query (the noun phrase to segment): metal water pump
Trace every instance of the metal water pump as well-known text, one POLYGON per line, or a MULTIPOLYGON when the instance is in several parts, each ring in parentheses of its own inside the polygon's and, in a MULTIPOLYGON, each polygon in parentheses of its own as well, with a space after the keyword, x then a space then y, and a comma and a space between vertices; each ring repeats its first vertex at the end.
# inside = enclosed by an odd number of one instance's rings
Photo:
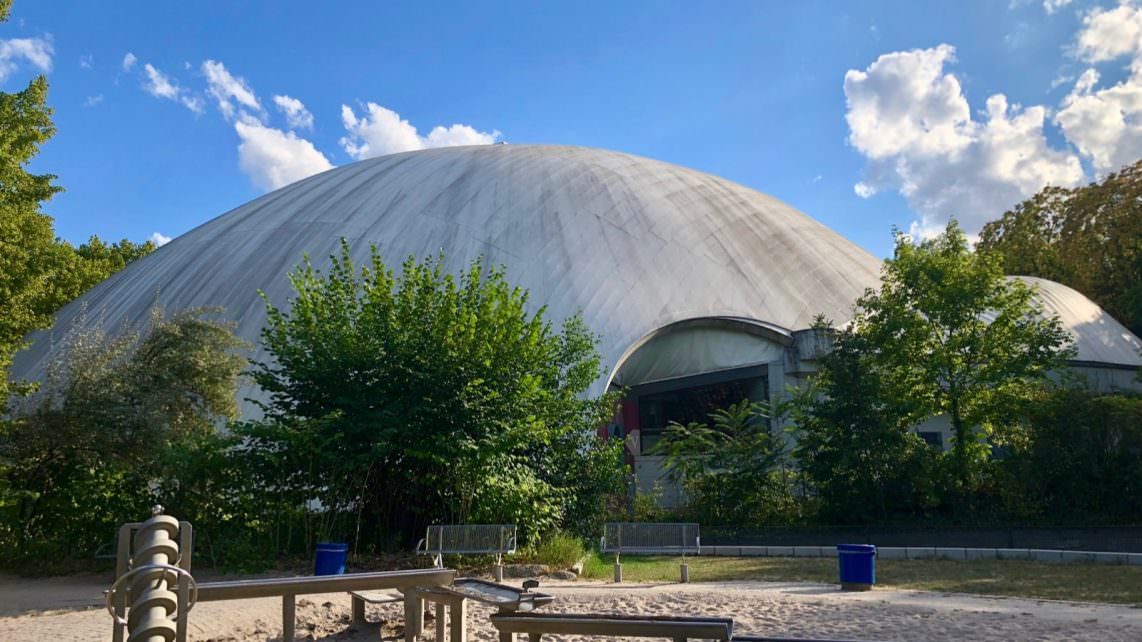
POLYGON ((127 642, 185 642, 187 634, 187 615, 197 599, 197 586, 190 573, 191 541, 192 528, 190 524, 162 514, 163 507, 155 505, 151 518, 141 523, 124 524, 119 531, 117 558, 117 580, 105 594, 107 607, 114 619, 113 642, 123 642, 125 629, 127 642))

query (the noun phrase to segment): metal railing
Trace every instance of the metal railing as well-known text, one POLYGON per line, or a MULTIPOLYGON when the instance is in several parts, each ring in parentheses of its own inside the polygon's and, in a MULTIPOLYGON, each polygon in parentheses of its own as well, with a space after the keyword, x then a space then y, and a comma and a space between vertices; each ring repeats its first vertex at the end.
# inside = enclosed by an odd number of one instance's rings
POLYGON ((885 547, 957 547, 982 548, 1037 549, 1142 553, 1142 526, 906 526, 826 526, 806 528, 752 528, 748 529, 708 528, 703 541, 705 546, 834 546, 840 543, 867 543, 885 547))

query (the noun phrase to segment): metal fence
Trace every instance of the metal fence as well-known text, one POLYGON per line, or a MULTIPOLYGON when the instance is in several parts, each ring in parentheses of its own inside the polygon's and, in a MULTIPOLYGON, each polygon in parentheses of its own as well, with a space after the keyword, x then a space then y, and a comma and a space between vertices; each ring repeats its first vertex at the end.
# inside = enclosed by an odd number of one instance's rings
POLYGON ((1071 550, 1142 553, 1142 526, 1050 526, 968 527, 897 527, 870 526, 866 527, 823 527, 811 529, 757 529, 739 530, 707 528, 701 540, 704 546, 833 546, 843 543, 862 543, 888 547, 955 547, 1071 550))

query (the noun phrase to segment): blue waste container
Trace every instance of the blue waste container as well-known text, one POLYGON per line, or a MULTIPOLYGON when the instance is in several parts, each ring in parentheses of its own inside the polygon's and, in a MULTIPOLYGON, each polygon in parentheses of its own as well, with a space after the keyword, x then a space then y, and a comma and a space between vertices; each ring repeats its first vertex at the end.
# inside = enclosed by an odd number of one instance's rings
POLYGON ((318 543, 316 549, 314 575, 344 575, 348 550, 348 543, 318 543))
POLYGON ((876 547, 872 545, 850 544, 839 544, 837 548, 839 568, 839 577, 842 590, 870 590, 875 581, 875 567, 876 547))

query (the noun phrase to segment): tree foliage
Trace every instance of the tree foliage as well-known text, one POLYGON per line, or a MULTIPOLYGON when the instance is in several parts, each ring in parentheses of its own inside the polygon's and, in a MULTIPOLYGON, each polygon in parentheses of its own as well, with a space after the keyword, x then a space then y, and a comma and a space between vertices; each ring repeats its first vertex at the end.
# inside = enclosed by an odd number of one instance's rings
POLYGON ((176 486, 190 457, 172 456, 173 451, 185 452, 192 445, 215 439, 218 424, 237 416, 235 395, 238 376, 247 360, 237 353, 246 346, 232 335, 231 326, 211 319, 206 309, 176 313, 167 319, 157 310, 145 334, 126 333, 110 339, 100 330, 86 331, 78 327, 68 334, 41 390, 15 405, 13 416, 0 437, 0 458, 9 464, 3 476, 14 496, 0 515, 0 558, 17 559, 48 555, 72 556, 90 552, 108 539, 121 522, 137 520, 155 500, 167 500, 159 489, 176 486))
POLYGON ((670 423, 657 447, 656 453, 665 455, 665 470, 681 479, 691 518, 706 524, 730 525, 780 523, 796 520, 800 504, 794 494, 794 474, 790 456, 789 442, 784 433, 772 424, 784 414, 784 409, 764 402, 751 402, 747 399, 711 413, 710 422, 670 423))
POLYGON ((796 459, 817 501, 818 518, 830 524, 852 524, 913 519, 926 514, 934 505, 935 453, 912 430, 912 400, 899 398, 889 389, 887 380, 878 373, 875 347, 869 345, 870 336, 847 329, 836 332, 832 350, 822 358, 812 386, 797 400, 797 434, 796 459))
POLYGON ((1070 189, 1049 186, 983 227, 978 246, 979 251, 996 253, 1001 257, 1006 274, 1036 276, 1060 282, 1083 292, 1136 334, 1142 334, 1142 164, 1142 159, 1091 185, 1070 189))
POLYGON ((953 220, 941 236, 915 244, 898 232, 894 256, 885 262, 880 290, 867 292, 858 302, 851 327, 866 349, 871 370, 906 421, 913 425, 931 416, 947 415, 953 430, 953 477, 963 493, 972 485, 973 466, 988 457, 991 445, 1003 436, 994 432, 1003 426, 1014 402, 1037 390, 1052 370, 1064 366, 1071 340, 1057 318, 1044 316, 1033 300, 1034 291, 1021 281, 1005 278, 998 256, 969 250, 965 236, 953 220))
POLYGON ((507 283, 501 269, 489 269, 479 260, 458 277, 445 273, 440 260, 405 260, 397 277, 373 247, 369 263, 357 270, 345 242, 327 273, 314 268, 308 259, 289 276, 296 295, 287 311, 267 301, 268 319, 262 342, 274 360, 256 364, 253 377, 270 396, 264 407, 267 421, 242 426, 251 455, 265 455, 266 483, 320 504, 328 515, 351 517, 325 526, 325 535, 351 538, 367 549, 395 544, 384 537, 401 537, 405 546, 430 522, 517 521, 528 537, 584 517, 596 497, 621 480, 617 446, 596 443, 593 430, 611 414, 613 399, 583 399, 583 394, 601 371, 594 338, 577 317, 568 320, 558 334, 543 317, 543 310, 529 314, 527 294, 507 283))
MULTIPOLYGON (((57 176, 49 174, 32 174, 27 169, 28 164, 55 131, 51 118, 52 110, 46 104, 48 86, 46 78, 40 74, 21 92, 0 94, 0 313, 0 411, 8 399, 8 373, 13 353, 23 347, 26 335, 31 331, 49 326, 53 315, 59 308, 134 259, 155 249, 153 243, 134 244, 125 240, 110 246, 95 237, 77 249, 55 237, 52 218, 41 211, 41 205, 63 189, 53 183, 57 176)), ((11 1, 0 4, 0 21, 7 19, 11 1)))
POLYGON ((1000 462, 1000 481, 1006 486, 1005 503, 1009 513, 1023 519, 1069 520, 1073 523, 1112 522, 1136 523, 1142 513, 1142 398, 1137 395, 1100 395, 1073 387, 1060 387, 1031 397, 1020 410, 1019 419, 1023 431, 1008 457, 1000 462))

